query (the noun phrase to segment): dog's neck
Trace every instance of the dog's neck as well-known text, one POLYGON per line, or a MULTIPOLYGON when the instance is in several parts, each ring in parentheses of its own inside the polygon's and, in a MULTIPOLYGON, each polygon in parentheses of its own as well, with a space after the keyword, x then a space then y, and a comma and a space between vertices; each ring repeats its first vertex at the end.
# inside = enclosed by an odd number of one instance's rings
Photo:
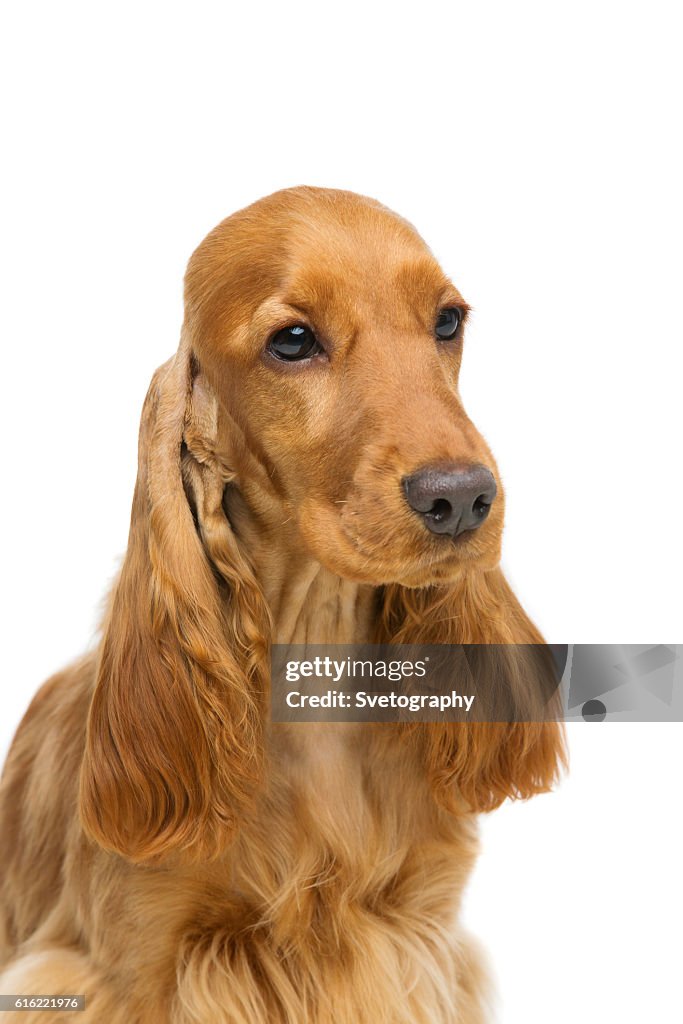
POLYGON ((275 643, 360 643, 369 639, 375 590, 371 587, 342 579, 313 560, 304 560, 299 556, 278 565, 279 572, 270 565, 256 568, 273 618, 275 643))
POLYGON ((303 551, 293 531, 287 529, 286 524, 276 529, 257 520, 240 495, 233 492, 227 506, 226 511, 253 568, 271 613, 273 624, 273 642, 278 643, 321 643, 334 644, 367 642, 370 638, 377 591, 375 587, 344 579, 326 568, 303 551))

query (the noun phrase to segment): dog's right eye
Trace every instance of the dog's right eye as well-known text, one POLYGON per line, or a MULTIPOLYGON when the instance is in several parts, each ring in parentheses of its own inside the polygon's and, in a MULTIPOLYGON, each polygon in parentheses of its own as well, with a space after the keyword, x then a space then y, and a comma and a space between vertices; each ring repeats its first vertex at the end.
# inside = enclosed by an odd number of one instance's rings
POLYGON ((438 315, 435 327, 435 331, 436 337, 440 340, 449 340, 455 337, 462 320, 462 314, 459 308, 448 308, 441 311, 438 315))
POLYGON ((311 329, 303 325, 292 325, 279 330, 271 339, 267 347, 270 352, 279 359, 287 361, 305 360, 323 351, 311 329))

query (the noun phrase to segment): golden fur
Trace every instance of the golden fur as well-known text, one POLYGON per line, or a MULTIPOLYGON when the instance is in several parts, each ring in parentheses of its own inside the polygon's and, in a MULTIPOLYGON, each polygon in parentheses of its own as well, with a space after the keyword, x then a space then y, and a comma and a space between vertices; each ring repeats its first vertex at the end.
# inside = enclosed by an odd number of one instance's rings
POLYGON ((429 533, 403 500, 398 481, 419 466, 446 461, 483 462, 496 472, 491 454, 463 410, 457 388, 461 345, 437 346, 431 328, 440 306, 465 304, 412 227, 380 204, 346 192, 301 188, 277 193, 224 220, 194 252, 186 275, 185 318, 178 354, 155 374, 143 410, 129 544, 96 651, 46 683, 34 699, 13 741, 0 792, 1 909, 0 914, 0 991, 22 993, 86 993, 86 1014, 10 1013, 6 1020, 165 1024, 475 1024, 486 1019, 486 986, 478 955, 457 922, 460 898, 477 851, 476 813, 549 788, 563 758, 561 730, 556 724, 388 725, 271 725, 267 711, 270 642, 542 643, 498 569, 503 511, 501 491, 484 526, 456 542, 429 533), (293 322, 309 322, 327 345, 328 364, 278 367, 263 349, 274 330, 293 322))

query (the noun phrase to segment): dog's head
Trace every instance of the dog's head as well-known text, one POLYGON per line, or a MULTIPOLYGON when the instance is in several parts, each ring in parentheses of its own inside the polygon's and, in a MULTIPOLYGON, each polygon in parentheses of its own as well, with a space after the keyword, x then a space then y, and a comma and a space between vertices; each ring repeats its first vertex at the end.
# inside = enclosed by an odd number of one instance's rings
MULTIPOLYGON (((467 305, 410 225, 375 202, 347 193, 301 188, 276 194, 231 217, 208 236, 189 261, 185 320, 178 354, 155 374, 143 410, 129 545, 105 622, 81 775, 80 812, 86 831, 102 845, 136 860, 155 859, 177 848, 202 857, 220 850, 248 810, 262 767, 271 617, 250 551, 249 537, 265 539, 271 559, 284 549, 313 559, 342 577, 377 585, 375 640, 409 643, 498 644, 494 677, 504 687, 529 688, 513 645, 541 642, 498 569, 503 499, 492 455, 462 409, 457 389, 467 305)), ((418 743, 439 801, 455 809, 490 809, 508 796, 528 796, 550 785, 563 749, 558 728, 535 721, 505 724, 429 725, 407 732, 418 743)))
POLYGON ((492 567, 499 559, 504 500, 492 455, 465 413, 457 389, 468 306, 409 223, 375 202, 347 192, 302 188, 277 193, 228 218, 207 237, 191 258, 186 277, 186 330, 193 352, 218 402, 219 450, 252 514, 258 511, 263 527, 288 542, 343 577, 378 584, 397 582, 412 586, 451 579, 464 566, 492 567))

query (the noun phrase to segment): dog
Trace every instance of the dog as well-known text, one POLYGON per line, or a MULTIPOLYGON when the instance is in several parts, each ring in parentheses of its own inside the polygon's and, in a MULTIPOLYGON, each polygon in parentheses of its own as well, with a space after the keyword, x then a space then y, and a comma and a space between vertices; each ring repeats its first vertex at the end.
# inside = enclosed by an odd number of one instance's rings
POLYGON ((12 744, 0 791, 1 898, 0 931, 1 992, 85 994, 85 1011, 20 1011, 22 1023, 72 1020, 110 1024, 477 1024, 488 1019, 488 985, 481 955, 457 920, 462 893, 477 853, 477 816, 511 798, 526 798, 551 788, 565 762, 562 727, 554 721, 397 724, 358 723, 274 724, 267 715, 271 643, 381 643, 493 645, 509 653, 510 680, 517 645, 544 643, 499 569, 504 500, 494 457, 463 409, 457 386, 468 306, 410 223, 373 200, 343 191, 301 187, 276 192, 224 220, 193 252, 185 277, 185 313, 178 352, 154 375, 142 412, 138 469, 127 552, 108 604, 98 648, 48 681, 33 700, 12 744))

